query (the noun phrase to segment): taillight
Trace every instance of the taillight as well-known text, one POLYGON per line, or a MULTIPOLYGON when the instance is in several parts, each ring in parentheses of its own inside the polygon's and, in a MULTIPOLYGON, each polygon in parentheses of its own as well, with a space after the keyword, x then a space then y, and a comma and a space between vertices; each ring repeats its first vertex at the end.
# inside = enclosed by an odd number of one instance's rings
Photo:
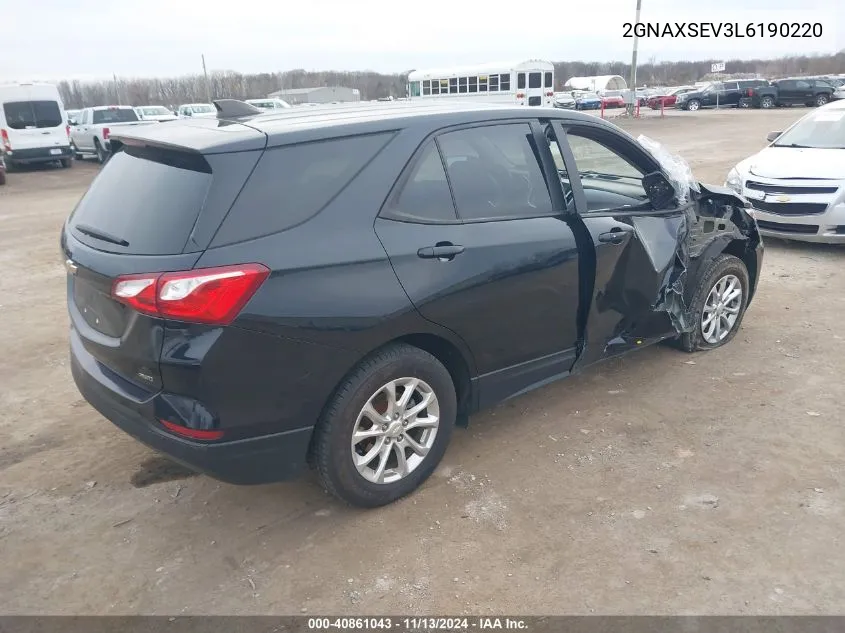
POLYGON ((525 97, 525 93, 521 92, 520 92, 516 94, 516 98, 519 99, 524 99, 525 97))
POLYGON ((117 277, 112 286, 113 298, 142 313, 173 320, 220 325, 227 325, 233 321, 243 307, 251 298, 269 274, 269 269, 261 264, 245 264, 240 265, 153 274, 128 275, 117 277))
POLYGON ((68 138, 70 138, 71 134, 71 130, 70 125, 66 125, 66 133, 68 138))
POLYGON ((549 91, 545 93, 547 97, 552 97, 554 95, 553 91, 549 91))
POLYGON ((103 139, 106 140, 109 138, 110 130, 109 128, 103 128, 103 139))
POLYGON ((7 130, 5 129, 0 129, 0 139, 6 151, 11 151, 11 145, 7 130))

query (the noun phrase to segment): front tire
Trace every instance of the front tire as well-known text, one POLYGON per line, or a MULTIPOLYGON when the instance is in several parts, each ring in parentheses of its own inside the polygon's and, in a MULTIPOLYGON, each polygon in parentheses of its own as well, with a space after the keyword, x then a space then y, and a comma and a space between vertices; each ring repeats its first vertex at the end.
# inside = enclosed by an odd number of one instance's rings
POLYGON ((827 104, 829 100, 828 96, 824 94, 821 94, 816 97, 815 101, 815 105, 819 107, 823 106, 827 104))
POLYGON ((763 96, 760 102, 760 107, 763 109, 770 109, 775 107, 775 102, 772 96, 763 96))
POLYGON ((457 399, 452 378, 444 366, 431 354, 406 344, 396 344, 382 349, 361 362, 340 385, 317 425, 313 447, 313 460, 324 488, 338 498, 354 506, 373 508, 388 504, 412 492, 428 478, 441 460, 450 439, 457 413, 457 399))
POLYGON ((688 102, 686 108, 689 111, 698 111, 700 108, 700 101, 694 99, 688 102))
POLYGON ((723 254, 713 260, 700 277, 691 302, 691 312, 696 318, 695 329, 680 336, 680 346, 684 351, 692 352, 715 349, 728 343, 733 339, 740 327, 747 306, 750 283, 747 268, 740 259, 731 255, 723 254))

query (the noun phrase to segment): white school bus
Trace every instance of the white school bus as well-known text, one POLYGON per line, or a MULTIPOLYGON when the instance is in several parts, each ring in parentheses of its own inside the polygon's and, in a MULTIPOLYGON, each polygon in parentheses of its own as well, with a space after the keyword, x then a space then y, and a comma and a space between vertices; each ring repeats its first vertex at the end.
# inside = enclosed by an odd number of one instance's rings
POLYGON ((481 101, 515 104, 519 105, 552 107, 554 91, 554 67, 552 63, 540 60, 529 60, 524 62, 510 63, 499 63, 439 69, 416 70, 408 74, 407 95, 410 100, 469 98, 481 101))

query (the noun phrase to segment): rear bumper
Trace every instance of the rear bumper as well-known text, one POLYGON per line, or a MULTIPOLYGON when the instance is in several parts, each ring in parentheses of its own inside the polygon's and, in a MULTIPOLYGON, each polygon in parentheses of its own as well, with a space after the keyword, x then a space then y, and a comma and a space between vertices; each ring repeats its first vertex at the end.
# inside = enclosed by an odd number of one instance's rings
POLYGON ((5 152, 5 159, 8 164, 29 164, 49 162, 73 157, 72 156, 70 145, 65 146, 24 149, 14 149, 10 152, 5 152), (60 153, 52 153, 57 150, 60 153))
POLYGON ((208 442, 193 441, 170 434, 157 421, 154 414, 158 393, 145 399, 122 393, 113 376, 86 351, 74 329, 70 332, 72 376, 81 394, 96 410, 119 428, 144 444, 189 468, 228 483, 246 485, 276 482, 294 478, 305 469, 307 454, 314 426, 284 432, 230 441, 208 442))

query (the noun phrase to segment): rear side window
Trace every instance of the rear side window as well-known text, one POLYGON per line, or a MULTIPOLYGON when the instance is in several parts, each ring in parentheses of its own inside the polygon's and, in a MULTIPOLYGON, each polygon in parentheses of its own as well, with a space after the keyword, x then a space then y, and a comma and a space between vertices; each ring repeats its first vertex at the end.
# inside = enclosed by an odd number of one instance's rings
POLYGON ((93 124, 116 123, 138 121, 137 115, 133 109, 129 108, 114 108, 116 109, 98 110, 93 110, 93 124))
POLYGON ((142 255, 160 255, 181 253, 203 206, 212 178, 211 169, 205 159, 198 155, 141 148, 126 147, 108 161, 72 214, 70 220, 70 229, 78 239, 100 250, 142 255))
POLYGON ((7 102, 3 105, 5 117, 8 125, 11 129, 21 130, 28 128, 51 128, 60 126, 62 122, 62 116, 57 101, 40 100, 38 101, 29 101, 7 102))
POLYGON ((386 209, 390 214, 406 218, 411 221, 418 220, 434 222, 456 222, 456 215, 445 170, 435 144, 430 142, 408 175, 407 179, 400 183, 400 188, 390 201, 386 209))
POLYGON ((305 143, 266 150, 226 218, 214 240, 214 246, 253 239, 288 229, 310 218, 324 208, 392 138, 393 133, 381 133, 305 143))
POLYGON ((541 216, 551 214, 553 209, 546 183, 534 151, 531 127, 526 123, 477 127, 443 134, 436 139, 445 161, 458 215, 462 220, 470 220, 541 216))

